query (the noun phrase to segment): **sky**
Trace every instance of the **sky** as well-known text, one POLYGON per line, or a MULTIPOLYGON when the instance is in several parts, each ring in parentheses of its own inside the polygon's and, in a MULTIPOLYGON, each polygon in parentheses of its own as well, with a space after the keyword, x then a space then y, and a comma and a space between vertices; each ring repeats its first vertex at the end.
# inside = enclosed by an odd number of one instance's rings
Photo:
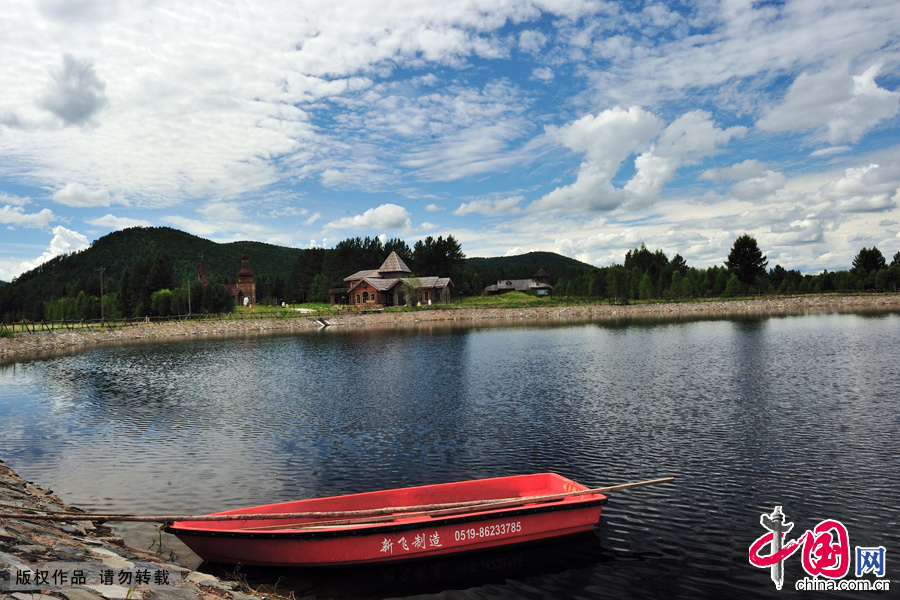
POLYGON ((252 240, 294 247, 330 246, 350 236, 403 237, 410 245, 425 236, 454 235, 468 256, 502 256, 537 250, 557 252, 601 267, 623 260, 626 251, 644 244, 699 267, 723 264, 734 240, 743 233, 753 234, 770 263, 811 273, 848 268, 859 249, 876 245, 889 260, 900 248, 900 9, 895 0, 608 2, 593 0, 337 0, 13 0, 4 4, 0 40, 0 279, 9 280, 55 256, 83 249, 101 236, 130 226, 170 226, 217 242, 252 240))

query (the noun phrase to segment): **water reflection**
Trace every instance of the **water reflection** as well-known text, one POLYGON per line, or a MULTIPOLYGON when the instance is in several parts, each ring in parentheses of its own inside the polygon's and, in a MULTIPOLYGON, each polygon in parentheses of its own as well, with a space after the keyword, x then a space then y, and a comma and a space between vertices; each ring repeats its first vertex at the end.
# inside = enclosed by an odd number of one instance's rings
MULTIPOLYGON (((381 566, 327 569, 271 569, 256 567, 241 567, 239 571, 250 585, 265 593, 278 592, 285 594, 293 592, 298 597, 313 595, 318 598, 384 598, 438 593, 447 590, 481 590, 481 593, 466 594, 471 597, 493 597, 498 589, 524 588, 540 581, 543 593, 550 594, 555 590, 575 590, 586 579, 587 571, 613 561, 639 561, 660 557, 651 553, 608 551, 593 533, 548 543, 530 544, 514 549, 488 551, 448 558, 407 562, 381 566)), ((203 564, 200 571, 226 576, 234 573, 235 568, 212 564, 203 564)))
MULTIPOLYGON (((600 548, 534 550, 540 564, 474 579, 458 576, 383 595, 444 592, 452 596, 527 596, 642 597, 736 593, 743 597, 768 597, 773 589, 767 573, 746 566, 747 547, 760 534, 758 516, 779 503, 801 530, 825 518, 840 518, 860 544, 897 547, 900 537, 895 501, 900 490, 897 398, 900 387, 900 363, 892 355, 900 340, 899 316, 814 315, 802 317, 666 322, 626 322, 546 327, 430 327, 420 330, 338 330, 297 335, 211 339, 104 347, 0 369, 0 455, 24 476, 48 485, 68 500, 89 509, 140 512, 204 512, 292 499, 527 472, 557 471, 591 486, 669 475, 679 477, 676 484, 614 495, 603 515, 600 548)), ((305 573, 297 589, 326 597, 333 583, 305 573)), ((154 529, 125 528, 147 546, 154 529)), ((360 588, 333 595, 381 595, 360 588)), ((790 582, 799 575, 793 562, 785 575, 790 582)))

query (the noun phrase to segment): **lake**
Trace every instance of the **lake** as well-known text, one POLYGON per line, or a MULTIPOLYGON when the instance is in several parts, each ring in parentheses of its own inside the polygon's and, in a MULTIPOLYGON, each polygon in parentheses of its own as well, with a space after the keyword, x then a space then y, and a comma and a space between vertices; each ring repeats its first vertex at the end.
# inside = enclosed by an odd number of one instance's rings
MULTIPOLYGON (((851 546, 887 547, 887 577, 896 580, 900 527, 900 358, 900 315, 888 313, 860 315, 834 314, 747 319, 485 328, 436 327, 398 330, 330 330, 286 336, 265 336, 96 347, 73 354, 0 367, 0 456, 24 477, 52 489, 68 502, 93 511, 194 514, 270 502, 483 477, 554 471, 592 487, 674 475, 677 482, 611 494, 594 538, 432 563, 340 572, 251 572, 252 581, 286 579, 280 588, 323 597, 379 597, 440 593, 445 598, 550 597, 608 598, 711 597, 769 598, 776 592, 768 571, 748 564, 748 546, 764 533, 759 517, 779 504, 795 526, 792 539, 826 519, 838 519, 848 528, 851 546)), ((801 597, 793 583, 804 576, 799 552, 786 561, 783 597, 801 597)), ((130 542, 148 547, 154 528, 122 527, 130 542)), ((165 550, 174 549, 187 565, 197 562, 167 535, 165 550)))

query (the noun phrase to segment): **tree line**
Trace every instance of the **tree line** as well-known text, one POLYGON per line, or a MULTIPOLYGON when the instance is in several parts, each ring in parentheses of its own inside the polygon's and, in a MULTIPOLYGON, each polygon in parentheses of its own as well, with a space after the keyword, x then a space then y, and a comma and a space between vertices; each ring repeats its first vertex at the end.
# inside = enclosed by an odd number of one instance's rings
POLYGON ((623 262, 558 279, 553 292, 554 296, 569 296, 601 299, 613 302, 627 302, 633 300, 711 298, 778 293, 783 294, 847 291, 897 291, 900 284, 900 252, 895 254, 890 265, 877 247, 861 249, 854 259, 852 269, 804 276, 799 270, 789 270, 777 264, 767 270, 768 262, 752 236, 744 234, 736 239, 724 265, 705 268, 690 267, 678 253, 670 259, 662 249, 651 251, 644 245, 627 252, 623 262))
MULTIPOLYGON (((900 280, 900 251, 889 262, 877 247, 861 249, 848 270, 808 275, 776 265, 770 267, 753 236, 743 235, 736 239, 724 264, 705 268, 690 267, 679 253, 670 258, 662 249, 652 251, 643 245, 627 252, 622 262, 599 268, 551 253, 532 253, 515 257, 466 259, 454 236, 428 237, 410 247, 403 239, 353 238, 343 240, 332 249, 291 250, 295 257, 292 268, 284 248, 263 246, 258 249, 274 257, 266 273, 256 275, 257 301, 264 304, 328 302, 330 289, 347 287, 343 278, 360 270, 377 269, 394 250, 416 275, 451 277, 456 296, 479 295, 485 286, 502 279, 529 279, 540 266, 550 273, 555 297, 576 297, 620 303, 635 300, 708 298, 773 293, 811 293, 860 290, 897 291, 900 280)), ((224 268, 209 276, 209 286, 203 287, 197 279, 198 260, 192 262, 180 255, 176 262, 168 252, 158 249, 127 257, 124 250, 135 244, 135 237, 153 249, 146 238, 155 234, 178 241, 176 230, 117 232, 107 238, 123 237, 116 246, 102 237, 95 246, 77 255, 57 257, 0 288, 0 317, 3 321, 100 319, 101 280, 103 276, 103 315, 108 318, 181 315, 191 313, 218 313, 233 310, 234 302, 224 284, 236 281, 224 268), (111 268, 104 275, 98 265, 115 263, 119 259, 118 272, 111 268)), ((236 266, 235 249, 216 261, 236 266)))
MULTIPOLYGON (((196 277, 178 282, 171 257, 166 252, 156 252, 150 256, 139 260, 131 266, 123 269, 118 278, 106 277, 103 293, 102 317, 109 319, 149 316, 174 316, 192 313, 215 313, 230 312, 234 307, 234 300, 222 281, 212 282, 204 287, 196 277)), ((98 285, 80 290, 75 294, 44 301, 41 318, 45 320, 101 319, 100 290, 98 285)))
POLYGON ((288 287, 285 294, 292 302, 328 302, 330 289, 346 287, 344 278, 360 270, 378 269, 391 252, 396 252, 417 277, 433 276, 450 277, 457 287, 457 293, 468 295, 480 292, 480 287, 473 287, 470 274, 464 268, 464 254, 459 243, 452 235, 435 237, 430 236, 416 242, 412 248, 401 238, 392 238, 382 242, 378 237, 356 237, 343 240, 332 249, 315 248, 305 251, 297 260, 292 270, 288 287))
MULTIPOLYGON (((76 256, 60 256, 21 276, 11 284, 0 287, 0 317, 5 322, 23 320, 69 320, 138 317, 230 312, 234 307, 234 301, 224 284, 235 282, 235 275, 210 274, 208 286, 202 286, 197 277, 199 262, 189 263, 181 256, 177 262, 167 251, 155 250, 119 268, 118 274, 111 268, 104 278, 99 265, 112 262, 111 255, 100 261, 87 255, 109 249, 100 244, 101 248, 92 247, 76 256), (101 284, 103 303, 101 309, 101 284)), ((315 248, 296 251, 297 257, 292 268, 280 272, 255 275, 257 303, 273 305, 282 303, 327 302, 330 288, 345 287, 344 277, 363 269, 377 269, 391 252, 395 251, 417 275, 449 276, 467 294, 480 293, 480 288, 468 284, 470 277, 463 267, 464 255, 458 242, 451 236, 434 238, 429 236, 410 247, 402 239, 352 238, 341 241, 332 249, 315 248)), ((177 232, 162 228, 149 233, 171 241, 177 232)), ((134 245, 134 231, 129 239, 120 241, 118 248, 134 245)), ((148 232, 144 232, 136 240, 144 241, 148 232)), ((275 255, 280 262, 283 255, 275 255)))

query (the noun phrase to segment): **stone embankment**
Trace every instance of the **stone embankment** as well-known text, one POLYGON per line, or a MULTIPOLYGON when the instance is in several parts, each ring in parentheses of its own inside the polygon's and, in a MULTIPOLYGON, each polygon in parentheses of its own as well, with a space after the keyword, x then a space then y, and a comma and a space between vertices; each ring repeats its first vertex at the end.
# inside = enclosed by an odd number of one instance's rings
MULTIPOLYGON (((576 306, 541 306, 525 308, 432 308, 412 311, 337 315, 324 317, 330 325, 346 328, 369 327, 420 327, 424 325, 460 325, 483 326, 533 323, 622 321, 632 319, 691 319, 791 315, 823 313, 900 310, 900 293, 858 296, 811 296, 703 302, 683 302, 626 305, 592 304, 576 306)), ((311 331, 321 327, 314 317, 299 317, 293 318, 246 319, 216 321, 184 321, 134 325, 117 329, 84 331, 61 331, 17 334, 11 338, 0 338, 0 362, 41 355, 81 346, 132 341, 174 339, 187 336, 195 337, 206 336, 222 337, 272 332, 311 331)))
POLYGON ((314 330, 320 326, 310 317, 292 318, 273 318, 259 319, 178 321, 157 323, 143 323, 118 328, 69 331, 65 330, 16 333, 13 338, 0 338, 0 362, 21 357, 34 357, 76 347, 136 341, 172 340, 184 337, 221 337, 235 335, 263 333, 273 331, 314 330))
POLYGON ((820 296, 698 302, 664 303, 621 305, 597 304, 521 308, 433 309, 396 313, 377 313, 328 318, 334 324, 357 326, 399 326, 432 322, 444 322, 476 325, 525 323, 529 322, 544 323, 575 321, 592 322, 632 320, 658 320, 721 318, 749 316, 768 316, 900 310, 900 294, 857 296, 820 296))
MULTIPOLYGON (((900 310, 900 293, 856 296, 812 296, 747 300, 619 305, 596 304, 590 305, 513 308, 432 308, 412 311, 338 315, 324 317, 330 325, 346 328, 420 327, 424 325, 452 325, 482 326, 533 323, 622 321, 632 319, 692 319, 792 315, 823 313, 900 310)), ((293 318, 278 318, 207 321, 189 321, 135 325, 123 328, 106 330, 20 333, 11 338, 0 338, 0 362, 50 353, 81 346, 143 340, 176 339, 180 337, 216 336, 221 337, 272 332, 311 331, 321 327, 313 317, 299 317, 293 318)))
MULTIPOLYGON (((36 520, 0 518, 0 600, 35 600, 39 598, 77 600, 97 600, 119 598, 150 599, 256 600, 254 596, 239 592, 234 584, 224 582, 215 577, 186 569, 157 555, 129 548, 107 528, 82 521, 53 522, 36 520)), ((82 512, 66 504, 51 492, 24 480, 0 461, 0 512, 12 513, 82 512)))

